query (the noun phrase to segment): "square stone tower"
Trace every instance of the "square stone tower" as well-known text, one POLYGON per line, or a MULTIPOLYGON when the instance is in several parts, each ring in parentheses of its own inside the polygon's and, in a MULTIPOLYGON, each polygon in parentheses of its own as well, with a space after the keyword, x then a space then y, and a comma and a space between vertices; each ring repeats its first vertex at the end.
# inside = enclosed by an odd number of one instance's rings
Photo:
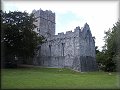
POLYGON ((51 12, 53 11, 48 10, 44 11, 40 9, 39 10, 35 11, 37 10, 33 10, 32 12, 37 20, 38 21, 33 23, 38 27, 34 30, 36 31, 41 35, 42 35, 47 38, 53 36, 51 35, 55 35, 55 13, 51 12))

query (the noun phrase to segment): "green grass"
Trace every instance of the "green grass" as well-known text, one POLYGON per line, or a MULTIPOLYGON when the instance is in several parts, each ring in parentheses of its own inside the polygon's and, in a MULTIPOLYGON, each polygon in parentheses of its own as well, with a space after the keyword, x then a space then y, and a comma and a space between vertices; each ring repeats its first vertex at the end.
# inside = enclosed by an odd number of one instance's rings
POLYGON ((67 69, 49 68, 40 68, 36 67, 34 68, 27 68, 9 69, 2 69, 1 81, 1 85, 3 89, 27 89, 25 88, 32 89, 38 89, 42 88, 51 89, 49 88, 55 89, 61 88, 59 89, 64 89, 66 88, 71 89, 90 88, 88 89, 97 88, 103 88, 101 89, 108 88, 118 88, 117 75, 117 73, 113 73, 110 75, 106 72, 87 72, 83 73, 77 72, 67 69))

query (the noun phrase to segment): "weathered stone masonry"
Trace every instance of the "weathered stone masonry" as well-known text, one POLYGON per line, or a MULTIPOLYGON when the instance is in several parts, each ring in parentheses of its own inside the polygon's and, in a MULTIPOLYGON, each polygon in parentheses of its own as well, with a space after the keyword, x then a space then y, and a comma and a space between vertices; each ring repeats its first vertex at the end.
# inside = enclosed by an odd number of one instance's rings
POLYGON ((55 67, 62 68, 67 67, 76 70, 83 72, 81 71, 93 71, 97 70, 97 66, 95 56, 95 42, 93 37, 92 36, 89 25, 88 26, 87 22, 81 30, 80 27, 76 27, 74 30, 74 32, 70 31, 66 32, 65 34, 63 33, 58 33, 58 35, 55 35, 55 13, 51 12, 53 11, 47 11, 49 10, 44 11, 40 9, 41 10, 33 10, 33 12, 38 21, 35 23, 38 27, 34 30, 37 30, 39 33, 40 34, 46 37, 47 41, 47 42, 39 46, 38 54, 34 62, 35 65, 37 65, 49 67, 55 67))

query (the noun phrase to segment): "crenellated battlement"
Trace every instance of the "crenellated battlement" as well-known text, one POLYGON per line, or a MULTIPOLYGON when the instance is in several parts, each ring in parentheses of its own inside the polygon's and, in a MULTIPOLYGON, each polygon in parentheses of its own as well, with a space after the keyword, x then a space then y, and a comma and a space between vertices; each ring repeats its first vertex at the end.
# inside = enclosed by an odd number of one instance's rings
POLYGON ((50 10, 46 10, 44 11, 41 9, 37 10, 33 10, 32 12, 35 16, 36 18, 40 18, 48 20, 54 23, 55 23, 55 13, 50 10))
POLYGON ((66 35, 68 34, 72 34, 74 32, 70 31, 68 31, 67 30, 66 35))
POLYGON ((64 35, 64 32, 60 32, 62 33, 58 33, 58 36, 60 36, 64 35))
POLYGON ((62 38, 60 39, 65 38, 70 38, 79 37, 79 34, 82 33, 80 27, 79 26, 75 28, 74 31, 70 30, 72 31, 67 31, 64 33, 65 32, 57 33, 59 34, 52 36, 54 37, 50 37, 52 38, 48 40, 56 39, 60 38, 58 39, 62 38))

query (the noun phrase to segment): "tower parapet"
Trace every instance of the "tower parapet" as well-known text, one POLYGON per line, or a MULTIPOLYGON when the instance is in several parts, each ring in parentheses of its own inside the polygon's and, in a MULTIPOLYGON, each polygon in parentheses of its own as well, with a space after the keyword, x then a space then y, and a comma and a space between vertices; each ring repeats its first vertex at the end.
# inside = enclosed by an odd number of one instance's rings
POLYGON ((55 35, 55 13, 54 13, 50 10, 43 11, 42 9, 38 9, 40 10, 35 11, 37 10, 33 10, 32 12, 37 20, 37 22, 35 22, 35 25, 38 27, 34 30, 36 31, 41 35, 43 35, 45 37, 50 37, 51 35, 55 35))

